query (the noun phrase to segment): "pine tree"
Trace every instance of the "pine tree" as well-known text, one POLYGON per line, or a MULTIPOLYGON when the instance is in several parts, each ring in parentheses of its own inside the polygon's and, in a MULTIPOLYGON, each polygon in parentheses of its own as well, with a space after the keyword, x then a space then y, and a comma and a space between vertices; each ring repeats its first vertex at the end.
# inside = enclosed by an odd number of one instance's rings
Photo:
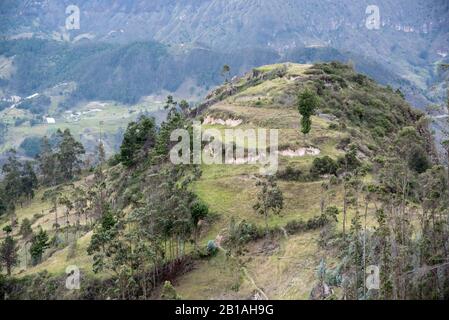
POLYGON ((137 164, 141 160, 148 156, 148 151, 155 146, 156 132, 155 119, 143 116, 136 122, 131 122, 128 126, 124 136, 122 144, 120 148, 120 161, 126 166, 130 167, 137 164))
POLYGON ((99 222, 95 228, 87 251, 89 255, 93 255, 94 262, 93 265, 93 271, 96 273, 108 268, 112 268, 108 262, 108 260, 113 259, 113 255, 116 249, 116 240, 119 234, 119 225, 117 220, 113 215, 112 211, 108 210, 101 218, 99 222))
POLYGON ((348 250, 350 269, 353 275, 353 285, 351 294, 347 296, 357 299, 362 296, 363 288, 365 284, 364 279, 365 276, 363 270, 363 241, 361 237, 362 227, 358 210, 356 210, 355 215, 352 220, 348 241, 349 245, 348 250))
POLYGON ((72 201, 76 216, 76 227, 75 238, 77 238, 79 229, 80 229, 81 223, 81 217, 84 215, 86 218, 86 226, 87 224, 87 217, 88 201, 86 192, 83 188, 79 187, 75 187, 73 191, 73 199, 72 201))
POLYGON ((73 208, 73 204, 71 200, 67 197, 63 195, 58 198, 58 200, 59 204, 63 205, 65 208, 65 215, 66 219, 65 228, 65 242, 68 243, 70 224, 69 216, 71 211, 73 208))
POLYGON ((49 238, 47 232, 40 228, 39 232, 33 236, 32 240, 31 241, 30 252, 32 259, 33 265, 35 265, 41 262, 43 253, 49 246, 49 238))
POLYGON ((344 156, 338 159, 338 164, 340 169, 338 170, 339 180, 343 186, 343 236, 346 237, 347 214, 348 208, 350 204, 350 198, 354 190, 353 191, 354 182, 357 186, 359 177, 362 173, 360 169, 361 164, 356 155, 357 149, 357 145, 351 144, 348 151, 346 152, 344 156))
POLYGON ((59 129, 57 133, 61 140, 58 146, 57 156, 59 168, 59 177, 63 182, 67 181, 71 181, 80 171, 82 162, 80 158, 85 152, 83 145, 79 142, 75 140, 71 134, 69 129, 67 129, 62 132, 59 129))
POLYGON ((170 140, 171 133, 175 130, 179 128, 183 128, 185 123, 185 119, 183 115, 175 110, 169 114, 166 121, 162 123, 156 140, 155 147, 155 154, 160 157, 164 159, 168 157, 171 147, 177 143, 170 140))

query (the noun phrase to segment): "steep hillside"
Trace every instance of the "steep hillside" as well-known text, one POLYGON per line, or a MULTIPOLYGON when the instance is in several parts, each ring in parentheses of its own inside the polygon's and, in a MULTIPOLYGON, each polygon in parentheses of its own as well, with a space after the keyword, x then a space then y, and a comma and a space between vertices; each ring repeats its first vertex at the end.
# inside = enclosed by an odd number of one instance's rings
MULTIPOLYGON (((254 128, 279 129, 279 148, 281 152, 278 175, 280 179, 279 184, 284 193, 285 203, 281 216, 271 216, 269 222, 270 228, 283 230, 276 240, 262 240, 250 245, 240 259, 241 265, 233 265, 223 257, 199 264, 196 270, 181 278, 175 287, 184 298, 200 299, 206 296, 216 299, 227 298, 247 299, 253 297, 259 286, 270 299, 307 299, 316 281, 315 271, 323 258, 331 269, 339 265, 337 252, 319 246, 320 233, 315 230, 302 232, 298 235, 291 226, 298 222, 320 217, 320 205, 325 201, 343 211, 343 187, 338 184, 329 200, 323 185, 327 180, 319 179, 308 180, 307 175, 314 160, 327 156, 336 159, 344 155, 350 144, 358 145, 357 155, 368 167, 384 151, 385 141, 407 126, 416 127, 428 141, 428 154, 435 158, 432 139, 427 129, 427 121, 421 112, 411 109, 400 95, 385 87, 381 87, 366 77, 356 74, 347 66, 339 64, 304 65, 292 64, 281 64, 256 68, 244 77, 214 91, 208 98, 202 118, 215 121, 232 119, 243 121, 237 128, 254 128), (306 143, 300 135, 296 95, 307 87, 315 88, 319 93, 321 101, 320 108, 312 119, 312 131, 306 143), (312 153, 298 156, 308 146, 320 151, 318 155, 312 153), (216 272, 221 269, 219 280, 216 282, 216 272), (287 235, 292 230, 294 235, 287 235)), ((255 176, 258 172, 258 166, 223 166, 203 166, 203 175, 195 185, 195 192, 215 211, 225 216, 212 227, 212 235, 223 233, 229 226, 229 219, 263 225, 263 217, 257 216, 252 207, 256 198, 255 176)), ((370 204, 369 224, 373 224, 375 204, 370 204)), ((206 127, 222 130, 230 127, 217 124, 206 127)), ((352 219, 356 211, 350 210, 348 220, 352 219)), ((337 226, 341 230, 343 221, 341 215, 337 226)), ((367 183, 373 178, 369 175, 364 178, 367 183)))
MULTIPOLYGON (((174 166, 166 161, 168 151, 163 143, 173 128, 188 127, 190 119, 175 114, 154 134, 151 121, 145 120, 128 128, 120 155, 111 160, 108 166, 78 182, 60 188, 58 192, 67 197, 78 197, 73 188, 86 188, 98 205, 85 209, 86 218, 74 229, 80 211, 76 208, 70 210, 62 204, 54 211, 48 191, 41 190, 32 202, 16 210, 19 224, 26 217, 32 219, 34 231, 40 226, 52 236, 61 231, 59 243, 46 251, 43 261, 35 266, 22 264, 13 272, 19 279, 13 289, 12 296, 24 297, 20 289, 38 279, 56 284, 45 292, 45 298, 53 298, 62 292, 64 297, 85 299, 90 297, 149 298, 148 292, 140 287, 148 279, 159 279, 157 288, 151 291, 151 298, 160 298, 161 281, 169 279, 180 296, 186 299, 258 298, 283 299, 308 299, 319 281, 315 271, 326 267, 332 280, 326 280, 324 285, 332 287, 333 294, 312 296, 316 298, 352 296, 359 298, 346 283, 358 266, 347 262, 352 253, 346 251, 359 241, 360 215, 364 211, 364 225, 369 231, 369 264, 385 263, 376 254, 377 230, 382 230, 379 208, 384 208, 394 233, 398 225, 392 208, 403 208, 402 215, 413 214, 408 221, 418 224, 421 216, 412 209, 422 204, 416 181, 410 182, 415 191, 400 196, 393 171, 406 170, 411 180, 430 173, 429 168, 438 161, 424 114, 410 107, 400 93, 379 85, 365 76, 355 73, 350 66, 337 63, 306 65, 288 63, 259 67, 213 91, 199 108, 190 112, 203 122, 203 129, 239 129, 262 128, 279 130, 279 166, 276 176, 284 201, 281 214, 268 216, 266 230, 264 217, 253 209, 259 190, 255 183, 260 179, 258 165, 236 164, 189 166, 174 166), (102 239, 99 233, 108 221, 97 214, 110 212, 100 205, 105 199, 118 222, 117 231, 120 236, 104 244, 113 246, 112 261, 107 260, 104 271, 94 273, 102 255, 88 255, 86 250, 102 239), (316 93, 319 107, 313 116, 310 134, 304 138, 300 132, 300 117, 297 108, 299 94, 308 90, 316 93), (85 284, 81 291, 67 293, 62 286, 65 268, 69 265, 79 266, 85 284), (185 208, 195 208, 195 203, 205 203, 210 214, 194 225, 195 233, 188 233, 190 221, 183 213, 185 208), (155 251, 139 251, 140 237, 162 245, 155 251), (55 212, 67 219, 65 227, 59 231, 52 228, 55 212), (130 255, 117 256, 119 249, 130 244, 130 255), (389 204, 390 195, 393 201, 409 200, 394 205, 389 204), (163 264, 158 274, 154 261, 163 264), (51 275, 35 274, 47 269, 51 275), (216 252, 212 255, 207 248, 216 247, 216 252), (102 281, 112 288, 116 291, 101 286, 102 281), (372 192, 367 186, 378 186, 372 192)), ((5 217, 2 226, 10 223, 5 217)), ((17 229, 12 233, 20 239, 17 229)), ((20 240, 23 251, 24 240, 20 240)))

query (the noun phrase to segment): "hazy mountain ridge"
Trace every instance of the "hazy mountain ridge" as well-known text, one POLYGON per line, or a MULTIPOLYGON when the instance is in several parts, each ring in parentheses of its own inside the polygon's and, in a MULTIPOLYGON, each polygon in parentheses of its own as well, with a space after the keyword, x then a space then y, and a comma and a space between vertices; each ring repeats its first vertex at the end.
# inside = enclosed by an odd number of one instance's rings
MULTIPOLYGON (((292 50, 308 47, 332 47, 344 52, 348 51, 376 62, 385 69, 393 70, 401 78, 406 79, 419 89, 425 90, 437 80, 434 64, 449 53, 449 5, 445 0, 425 1, 376 1, 380 11, 381 30, 368 30, 365 25, 368 15, 364 12, 371 3, 367 1, 334 1, 288 0, 270 1, 266 0, 234 1, 215 0, 159 1, 126 0, 118 1, 66 1, 43 0, 39 1, 3 1, 0 5, 0 14, 3 20, 2 33, 6 39, 24 38, 32 36, 69 41, 85 39, 120 42, 147 41, 151 40, 179 46, 176 50, 184 50, 188 48, 209 48, 215 51, 234 53, 242 48, 261 48, 272 50, 285 57, 292 50), (71 4, 76 4, 80 9, 80 29, 67 31, 64 27, 67 16, 64 9, 71 4)), ((258 61, 258 64, 274 63, 274 60, 258 61)))
POLYGON ((447 36, 448 29, 447 2, 443 0, 427 1, 377 1, 375 5, 379 7, 382 26, 378 32, 372 32, 365 27, 366 18, 365 9, 373 3, 368 1, 334 0, 320 1, 304 0, 294 1, 288 0, 270 1, 266 0, 232 1, 215 0, 159 1, 126 0, 106 1, 90 1, 82 0, 75 3, 68 1, 43 0, 39 1, 3 1, 0 12, 16 23, 5 29, 3 33, 26 32, 40 31, 50 33, 65 25, 65 8, 72 3, 81 9, 81 27, 79 32, 96 34, 98 38, 106 38, 112 32, 124 33, 122 38, 131 41, 152 39, 168 43, 185 43, 200 42, 215 48, 228 48, 238 46, 270 46, 277 49, 294 46, 324 44, 329 44, 336 47, 345 47, 348 43, 363 40, 358 46, 370 43, 366 36, 374 33, 380 41, 388 36, 387 32, 397 30, 396 37, 405 36, 409 33, 419 35, 426 41, 443 40, 434 49, 447 50, 447 39, 438 37, 447 36), (349 33, 352 39, 346 38, 349 33))

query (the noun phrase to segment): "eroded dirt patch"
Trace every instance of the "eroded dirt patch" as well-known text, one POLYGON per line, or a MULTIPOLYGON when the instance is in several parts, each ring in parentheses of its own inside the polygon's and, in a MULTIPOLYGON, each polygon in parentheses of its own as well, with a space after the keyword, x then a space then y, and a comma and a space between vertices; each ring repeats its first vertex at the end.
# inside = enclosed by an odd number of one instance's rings
POLYGON ((319 149, 311 147, 307 147, 309 148, 300 148, 296 150, 288 149, 287 150, 279 151, 279 155, 283 156, 292 157, 303 157, 309 155, 316 156, 320 154, 321 152, 319 149))
POLYGON ((225 120, 221 119, 217 119, 210 116, 209 116, 205 118, 203 122, 204 125, 221 125, 230 127, 234 127, 238 126, 243 123, 243 120, 239 119, 229 119, 225 120))

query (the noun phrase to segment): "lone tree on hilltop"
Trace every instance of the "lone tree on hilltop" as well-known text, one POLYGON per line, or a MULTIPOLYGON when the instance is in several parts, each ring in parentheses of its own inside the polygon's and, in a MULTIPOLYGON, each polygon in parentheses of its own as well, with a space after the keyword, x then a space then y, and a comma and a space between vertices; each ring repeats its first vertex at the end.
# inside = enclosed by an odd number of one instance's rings
POLYGON ((313 92, 307 89, 298 95, 298 110, 301 116, 302 116, 301 121, 301 131, 304 136, 304 144, 306 141, 306 135, 310 133, 312 124, 311 116, 315 113, 319 103, 317 95, 313 92))
POLYGON ((230 76, 230 73, 231 69, 229 65, 225 64, 222 69, 221 74, 225 79, 225 83, 229 82, 228 81, 228 77, 230 76))

